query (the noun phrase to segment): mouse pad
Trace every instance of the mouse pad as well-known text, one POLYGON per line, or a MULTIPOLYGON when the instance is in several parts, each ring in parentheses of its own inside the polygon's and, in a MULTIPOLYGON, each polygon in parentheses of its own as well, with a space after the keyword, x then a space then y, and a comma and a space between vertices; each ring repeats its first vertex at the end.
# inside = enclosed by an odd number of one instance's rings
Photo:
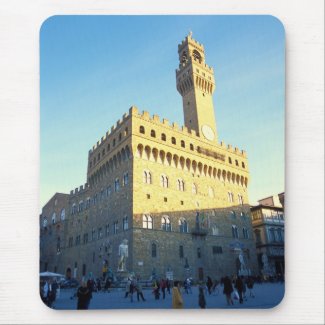
POLYGON ((42 24, 40 32, 40 216, 40 296, 45 305, 54 309, 151 309, 224 308, 228 309, 271 308, 278 305, 284 296, 285 269, 284 250, 285 90, 285 34, 283 24, 274 16, 221 16, 216 15, 166 16, 52 16, 42 24))

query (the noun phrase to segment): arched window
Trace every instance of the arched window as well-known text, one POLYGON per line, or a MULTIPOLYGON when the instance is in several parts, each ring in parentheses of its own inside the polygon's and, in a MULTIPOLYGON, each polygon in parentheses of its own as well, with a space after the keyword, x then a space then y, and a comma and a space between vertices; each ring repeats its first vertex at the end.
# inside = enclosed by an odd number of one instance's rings
POLYGON ((238 194, 238 203, 241 205, 243 205, 244 201, 243 200, 243 196, 240 194, 238 194))
POLYGON ((214 191, 212 187, 209 187, 208 189, 208 193, 209 197, 213 198, 214 196, 214 191))
POLYGON ((151 184, 152 182, 151 172, 146 170, 143 173, 143 182, 147 184, 151 184))
POLYGON ((123 219, 123 231, 127 230, 128 228, 128 218, 126 215, 123 219))
POLYGON ((143 215, 143 228, 148 229, 153 229, 153 220, 151 216, 149 215, 143 215))
POLYGON ((248 229, 244 227, 243 230, 243 237, 246 239, 250 238, 249 237, 248 229))
POLYGON ((163 176, 162 174, 160 179, 161 183, 161 186, 165 188, 168 188, 168 178, 167 176, 163 174, 163 176))
POLYGON ((231 157, 228 157, 228 160, 229 164, 232 164, 232 160, 231 157))
POLYGON ((52 224, 55 224, 56 222, 56 215, 55 211, 52 215, 51 222, 52 220, 52 224))
POLYGON ((162 141, 166 141, 166 136, 163 132, 161 135, 161 139, 162 141))
POLYGON ((151 248, 151 256, 154 258, 158 257, 157 256, 157 245, 154 243, 152 243, 151 248))
POLYGON ((194 182, 192 185, 192 192, 193 194, 197 194, 197 186, 194 182))
POLYGON ((145 130, 144 126, 140 126, 139 131, 141 134, 145 134, 145 130))
POLYGON ((162 216, 161 221, 161 229, 165 231, 171 231, 171 225, 170 218, 167 216, 162 216))
POLYGON ((83 201, 80 201, 78 205, 78 212, 82 212, 83 210, 83 201))
POLYGON ((192 150, 194 150, 194 145, 192 144, 190 144, 190 150, 194 151, 192 150))
POLYGON ((178 179, 177 182, 177 189, 180 191, 184 191, 185 189, 185 184, 183 180, 182 179, 178 179))
POLYGON ((230 211, 230 218, 232 219, 236 219, 236 215, 235 211, 230 211))
POLYGON ((233 203, 234 201, 234 196, 232 192, 228 192, 228 202, 233 203))
POLYGON ((186 63, 188 61, 186 52, 184 51, 183 51, 181 59, 181 63, 186 63))
POLYGON ((213 225, 212 228, 212 235, 217 236, 219 235, 219 228, 215 225, 213 225))
POLYGON ((232 237, 238 239, 239 238, 238 233, 238 229, 236 225, 232 225, 232 237))
POLYGON ((122 134, 120 133, 119 133, 119 140, 120 142, 122 138, 122 134))
POLYGON ((242 168, 245 168, 245 164, 246 163, 242 162, 242 168))
POLYGON ((126 127, 124 131, 124 136, 127 136, 128 134, 128 128, 126 127))
POLYGON ((64 208, 61 210, 60 217, 62 221, 65 220, 65 209, 64 208))
POLYGON ((156 132, 153 130, 152 129, 150 134, 152 138, 153 136, 155 139, 156 135, 156 132))
POLYGON ((128 172, 126 172, 125 174, 124 172, 123 179, 123 186, 129 185, 128 184, 128 172))
POLYGON ((119 179, 117 178, 116 177, 114 184, 114 191, 117 192, 119 191, 120 187, 119 179))
POLYGON ((180 218, 179 221, 179 231, 182 233, 187 233, 188 231, 188 224, 185 218, 180 218))
POLYGON ((181 147, 185 148, 185 143, 182 139, 181 142, 181 147))
POLYGON ((171 139, 172 144, 176 145, 174 144, 176 144, 176 139, 177 138, 173 137, 171 139))

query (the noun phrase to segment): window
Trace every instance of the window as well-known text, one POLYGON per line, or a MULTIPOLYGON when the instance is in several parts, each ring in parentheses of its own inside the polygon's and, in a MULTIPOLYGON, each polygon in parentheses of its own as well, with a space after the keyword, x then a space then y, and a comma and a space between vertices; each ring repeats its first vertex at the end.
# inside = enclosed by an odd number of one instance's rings
POLYGON ((95 241, 96 230, 94 228, 92 229, 92 233, 91 240, 94 241, 95 241))
POLYGON ((156 132, 153 130, 152 129, 150 134, 152 138, 153 136, 155 139, 156 135, 156 132))
POLYGON ((90 197, 88 197, 86 201, 86 207, 85 207, 87 210, 90 206, 90 197))
POLYGON ((85 233, 83 236, 83 244, 87 244, 88 242, 88 233, 85 233))
POLYGON ((228 160, 229 164, 232 164, 232 160, 231 157, 228 157, 228 160))
POLYGON ((165 231, 171 231, 171 227, 170 218, 167 216, 163 216, 161 219, 161 229, 165 231))
POLYGON ((161 186, 165 188, 168 188, 168 177, 165 175, 161 175, 161 180, 160 178, 161 184, 161 186))
POLYGON ((184 249, 182 245, 180 245, 179 248, 179 257, 182 258, 184 257, 184 249))
POLYGON ((214 192, 213 188, 209 187, 208 189, 208 193, 209 197, 213 198, 214 196, 214 192))
POLYGON ((125 174, 124 172, 123 179, 123 186, 129 185, 128 184, 128 172, 126 172, 125 174))
POLYGON ((145 130, 144 126, 140 126, 139 131, 141 134, 145 134, 145 130))
POLYGON ((151 172, 149 171, 144 171, 143 174, 143 182, 147 184, 151 184, 152 182, 151 172))
POLYGON ((102 156, 106 155, 105 154, 105 147, 102 151, 102 156))
POLYGON ((242 162, 242 168, 246 169, 245 168, 245 164, 246 163, 242 162))
POLYGON ((126 215, 124 219, 123 217, 123 231, 126 231, 128 228, 128 218, 126 215))
POLYGON ((157 256, 157 245, 154 243, 152 243, 151 248, 151 256, 154 258, 158 257, 157 256))
POLYGON ((215 225, 213 225, 211 229, 212 229, 212 235, 217 236, 219 235, 219 228, 215 225))
POLYGON ((233 193, 228 191, 228 202, 233 203, 234 201, 234 197, 233 193))
POLYGON ((168 201, 167 197, 164 197, 164 202, 167 202, 168 201))
POLYGON ((221 246, 214 246, 213 245, 212 250, 213 255, 220 254, 222 254, 223 253, 222 248, 221 246))
POLYGON ((103 200, 104 199, 105 191, 102 189, 100 193, 100 200, 103 200))
POLYGON ((61 210, 60 217, 62 221, 65 220, 65 209, 64 208, 61 210))
POLYGON ((281 242, 285 241, 283 239, 282 229, 280 228, 278 228, 277 231, 278 240, 281 242))
POLYGON ((248 229, 244 227, 243 230, 243 237, 246 239, 250 238, 249 237, 248 229))
POLYGON ((115 147, 116 143, 116 139, 113 139, 113 147, 115 147))
POLYGON ((175 145, 176 145, 176 138, 174 137, 171 138, 171 143, 175 145))
POLYGON ((96 205, 98 201, 98 197, 97 193, 96 193, 93 198, 93 204, 96 205))
POLYGON ((241 205, 243 205, 244 201, 243 200, 243 196, 240 194, 238 194, 238 203, 241 205))
POLYGON ((275 240, 275 231, 272 227, 270 230, 269 228, 269 240, 270 242, 274 242, 275 240))
POLYGON ((120 179, 116 178, 114 184, 114 188, 115 192, 118 192, 120 188, 119 180, 120 179))
POLYGON ((182 199, 180 202, 181 205, 184 205, 184 201, 182 199))
POLYGON ((108 144, 107 147, 107 152, 111 151, 110 150, 110 144, 108 144))
POLYGON ((122 134, 120 133, 119 133, 119 140, 120 142, 122 138, 122 134))
POLYGON ((238 166, 239 166, 238 160, 235 160, 235 165, 238 166))
POLYGON ((128 128, 126 127, 124 131, 124 136, 127 136, 128 134, 128 128))
POLYGON ((238 230, 237 226, 233 225, 232 226, 232 237, 238 239, 239 238, 238 234, 238 230))
POLYGON ((192 192, 193 194, 197 194, 197 188, 196 184, 193 183, 192 186, 192 192))
POLYGON ((201 258, 201 249, 199 246, 197 249, 197 258, 201 258))
POLYGON ((182 179, 178 179, 177 182, 177 189, 180 191, 184 191, 185 189, 185 184, 183 180, 182 179))
POLYGON ((57 240, 57 253, 59 254, 61 251, 60 237, 58 237, 57 240))
POLYGON ((149 215, 143 215, 143 228, 148 229, 153 229, 153 220, 151 216, 149 215))
POLYGON ((102 228, 100 228, 102 227, 98 228, 98 233, 97 238, 100 239, 103 237, 102 228))
POLYGON ((80 201, 78 207, 78 212, 82 212, 83 210, 83 201, 80 201))
POLYGON ((182 233, 187 233, 188 231, 188 226, 187 222, 185 218, 180 218, 179 221, 179 231, 182 233))
POLYGON ((230 218, 232 219, 236 219, 236 215, 235 211, 230 211, 230 218))
POLYGON ((56 215, 55 211, 52 215, 51 222, 52 220, 52 224, 55 224, 56 222, 56 215))
POLYGON ((115 221, 113 224, 113 234, 117 234, 118 230, 118 221, 115 221))
POLYGON ((190 144, 190 150, 194 151, 192 150, 194 150, 194 145, 192 144, 190 144))
POLYGON ((256 243, 259 244, 261 243, 261 231, 257 229, 254 231, 256 243))
POLYGON ((163 132, 161 135, 161 139, 162 141, 166 141, 166 136, 163 132))
POLYGON ((185 148, 185 143, 182 139, 181 142, 181 147, 185 148))
POLYGON ((43 221, 43 227, 46 228, 47 227, 47 223, 48 223, 46 218, 44 218, 43 221))
POLYGON ((242 220, 245 221, 247 220, 246 216, 244 212, 241 212, 240 215, 242 220))
POLYGON ((108 223, 105 227, 105 235, 106 237, 109 236, 109 225, 108 223))
POLYGON ((106 196, 109 197, 111 196, 111 186, 109 185, 106 189, 106 196))

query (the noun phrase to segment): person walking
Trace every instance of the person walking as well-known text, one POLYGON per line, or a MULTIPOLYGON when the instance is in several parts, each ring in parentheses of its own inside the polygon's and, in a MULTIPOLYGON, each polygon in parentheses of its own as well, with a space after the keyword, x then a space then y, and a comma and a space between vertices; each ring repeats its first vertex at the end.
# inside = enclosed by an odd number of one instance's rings
POLYGON ((129 294, 130 290, 131 281, 129 277, 126 283, 125 291, 125 295, 124 298, 127 298, 129 294))
POLYGON ((247 287, 249 290, 249 296, 253 298, 255 298, 255 296, 253 292, 254 281, 252 277, 249 277, 247 281, 247 287))
POLYGON ((205 299, 203 287, 200 286, 199 289, 199 295, 198 302, 201 309, 205 309, 206 307, 206 299, 205 299))
POLYGON ((207 280, 206 284, 208 289, 209 296, 211 294, 211 290, 213 285, 213 283, 212 279, 208 276, 207 275, 207 280))
POLYGON ((166 282, 166 287, 168 294, 172 293, 170 291, 171 283, 169 279, 167 277, 166 282))
POLYGON ((138 281, 136 285, 137 298, 137 302, 138 300, 139 302, 141 297, 142 301, 146 301, 146 300, 143 295, 142 288, 142 286, 140 282, 138 281))
POLYGON ((183 299, 181 294, 180 289, 179 281, 175 281, 174 284, 174 286, 172 290, 172 307, 175 309, 182 309, 183 307, 183 299))
POLYGON ((160 284, 161 292, 162 290, 163 299, 165 299, 166 284, 166 283, 165 279, 161 279, 160 284))
POLYGON ((89 307, 90 301, 92 297, 92 292, 87 285, 88 284, 84 281, 83 281, 81 286, 78 288, 77 295, 78 300, 77 303, 77 309, 80 310, 88 309, 89 307))
POLYGON ((242 304, 243 304, 243 289, 244 285, 241 277, 238 276, 235 282, 235 288, 237 289, 239 296, 239 303, 242 304))
POLYGON ((223 293, 225 294, 228 307, 230 305, 234 305, 233 301, 231 297, 232 291, 233 293, 233 288, 232 283, 229 277, 227 275, 223 280, 224 290, 223 288, 223 293))

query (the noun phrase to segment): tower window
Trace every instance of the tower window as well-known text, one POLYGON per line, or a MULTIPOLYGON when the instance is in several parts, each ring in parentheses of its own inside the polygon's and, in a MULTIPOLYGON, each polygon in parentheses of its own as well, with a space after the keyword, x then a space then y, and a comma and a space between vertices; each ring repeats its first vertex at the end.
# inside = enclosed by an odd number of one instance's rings
POLYGON ((228 157, 228 160, 229 164, 232 164, 232 160, 231 157, 228 157))
POLYGON ((119 133, 119 140, 120 142, 122 138, 122 134, 120 133, 119 133))
POLYGON ((195 61, 199 61, 200 64, 202 60, 200 53, 196 50, 194 50, 193 53, 193 57, 195 61))
POLYGON ((156 135, 156 134, 154 130, 151 130, 151 137, 154 137, 155 139, 156 135))
POLYGON ((166 141, 166 136, 163 132, 161 135, 161 139, 162 141, 166 141))
POLYGON ((192 144, 190 144, 190 150, 194 151, 192 150, 194 150, 194 145, 192 144))
POLYGON ((185 143, 182 139, 181 142, 181 147, 185 148, 185 143))
POLYGON ((175 137, 172 137, 171 140, 172 144, 176 144, 176 141, 175 137))
POLYGON ((113 139, 113 147, 115 147, 116 141, 117 140, 113 139))
POLYGON ((238 160, 235 160, 236 167, 237 166, 239 166, 238 160))
POLYGON ((140 133, 145 134, 145 130, 144 126, 140 126, 139 131, 140 133))
POLYGON ((242 168, 245 168, 245 164, 246 163, 242 162, 242 168))

